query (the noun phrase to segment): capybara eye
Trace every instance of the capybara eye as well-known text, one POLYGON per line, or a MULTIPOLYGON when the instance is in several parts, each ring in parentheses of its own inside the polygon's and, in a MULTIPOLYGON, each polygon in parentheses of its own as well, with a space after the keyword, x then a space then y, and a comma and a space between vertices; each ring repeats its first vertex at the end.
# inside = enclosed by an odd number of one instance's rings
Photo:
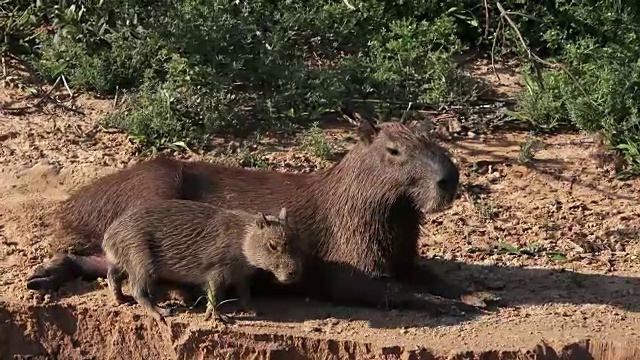
POLYGON ((393 156, 397 156, 401 153, 396 149, 391 147, 387 147, 386 149, 389 154, 393 156))
POLYGON ((277 246, 272 242, 268 242, 268 246, 270 250, 276 252, 277 250, 277 246))

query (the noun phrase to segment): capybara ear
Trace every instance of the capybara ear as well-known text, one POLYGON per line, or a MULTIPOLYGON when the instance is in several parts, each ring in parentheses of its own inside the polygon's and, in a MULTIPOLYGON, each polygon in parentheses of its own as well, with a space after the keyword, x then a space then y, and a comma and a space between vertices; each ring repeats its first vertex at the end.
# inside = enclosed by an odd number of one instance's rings
POLYGON ((279 214, 279 219, 284 222, 286 221, 287 217, 287 212, 285 207, 282 207, 279 214))
POLYGON ((353 114, 360 123, 358 130, 359 139, 366 144, 370 144, 378 133, 379 129, 371 120, 363 118, 362 116, 357 113, 353 114))
POLYGON ((256 223, 257 227, 261 229, 267 226, 268 221, 267 220, 266 216, 261 212, 259 212, 256 218, 256 223))

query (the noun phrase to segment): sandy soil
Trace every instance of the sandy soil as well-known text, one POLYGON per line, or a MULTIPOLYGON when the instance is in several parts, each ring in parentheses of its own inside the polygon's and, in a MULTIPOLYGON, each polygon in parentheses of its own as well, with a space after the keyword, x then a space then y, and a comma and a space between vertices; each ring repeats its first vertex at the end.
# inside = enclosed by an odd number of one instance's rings
MULTIPOLYGON (((125 135, 99 128, 98 119, 113 108, 113 101, 80 97, 74 102, 85 115, 53 106, 31 111, 0 111, 0 358, 118 359, 265 358, 506 359, 640 359, 640 299, 640 180, 622 182, 614 179, 615 158, 606 152, 595 137, 577 134, 538 137, 538 150, 529 155, 520 148, 531 141, 526 133, 469 134, 446 141, 462 171, 464 188, 453 208, 426 221, 421 250, 426 259, 440 263, 442 272, 466 285, 494 296, 500 305, 485 314, 432 318, 417 312, 379 311, 333 306, 307 301, 261 299, 266 314, 259 318, 240 318, 237 324, 220 329, 202 321, 201 311, 185 311, 169 320, 169 328, 161 328, 138 307, 114 307, 104 282, 75 282, 50 295, 27 291, 24 279, 48 256, 49 230, 47 211, 81 184, 136 162, 135 148, 125 135)), ((278 171, 308 171, 327 165, 309 153, 299 138, 288 141, 266 136, 246 147, 250 153, 278 171)), ((184 158, 233 161, 247 154, 236 140, 217 139, 216 151, 206 154, 181 154, 184 158)), ((326 135, 337 148, 347 148, 355 141, 348 126, 326 128, 326 135)), ((35 101, 16 89, 0 89, 0 103, 21 106, 35 101)))

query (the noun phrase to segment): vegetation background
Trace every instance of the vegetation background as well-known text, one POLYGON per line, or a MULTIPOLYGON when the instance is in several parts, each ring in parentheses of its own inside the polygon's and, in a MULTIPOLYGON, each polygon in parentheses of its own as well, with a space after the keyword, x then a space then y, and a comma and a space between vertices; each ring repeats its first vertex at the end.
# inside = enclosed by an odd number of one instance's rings
MULTIPOLYGON (((9 57, 26 62, 41 79, 100 96, 128 95, 124 106, 104 119, 105 126, 116 127, 129 133, 142 148, 207 148, 209 136, 216 133, 291 129, 292 125, 312 125, 347 106, 367 110, 381 118, 417 116, 420 110, 456 107, 468 109, 498 102, 506 106, 496 106, 499 123, 520 123, 537 132, 576 130, 601 133, 607 145, 623 154, 627 165, 618 175, 627 177, 640 174, 640 5, 637 1, 415 0, 284 0, 189 0, 155 1, 133 0, 92 1, 0 0, 1 47, 3 66, 9 57), (460 69, 459 55, 470 53, 495 59, 517 59, 527 85, 517 99, 496 99, 487 93, 486 87, 460 69)), ((25 91, 39 92, 25 84, 25 91)))

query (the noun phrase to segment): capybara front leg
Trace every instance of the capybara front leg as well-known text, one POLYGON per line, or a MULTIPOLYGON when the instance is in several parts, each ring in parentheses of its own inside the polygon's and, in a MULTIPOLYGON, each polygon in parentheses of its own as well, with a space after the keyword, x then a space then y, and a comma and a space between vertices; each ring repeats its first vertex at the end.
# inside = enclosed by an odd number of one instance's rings
POLYGON ((49 260, 37 268, 32 275, 27 278, 27 288, 31 290, 50 290, 54 291, 58 289, 64 284, 79 275, 80 268, 73 258, 66 254, 62 253, 57 253, 49 260))
POLYGON ((401 280, 416 287, 417 290, 426 292, 430 294, 449 299, 459 300, 468 305, 480 308, 486 308, 487 304, 480 298, 471 292, 466 290, 461 286, 451 281, 447 280, 442 276, 434 272, 425 265, 420 265, 416 264, 413 268, 411 272, 401 278, 401 280))
POLYGON ((171 315, 172 311, 166 308, 161 307, 154 303, 150 297, 147 291, 143 288, 135 286, 133 290, 133 296, 139 305, 140 304, 144 309, 148 313, 160 323, 162 324, 166 324, 166 320, 164 318, 171 315))
POLYGON ((454 308, 458 310, 462 309, 471 311, 472 307, 459 301, 440 298, 436 296, 418 293, 415 288, 390 278, 376 278, 358 271, 345 268, 337 264, 329 264, 328 269, 332 271, 325 275, 325 283, 329 286, 328 294, 333 302, 379 308, 392 308, 420 310, 433 315, 450 314, 454 308))
POLYGON ((248 279, 244 279, 239 281, 236 285, 236 291, 239 298, 240 304, 243 311, 252 315, 257 316, 261 315, 257 308, 256 308, 254 303, 252 299, 250 288, 250 284, 248 279))
POLYGON ((125 275, 123 271, 118 266, 111 264, 108 269, 107 277, 107 281, 109 289, 110 289, 115 300, 118 305, 123 304, 132 303, 136 300, 131 296, 125 295, 122 291, 122 283, 124 279, 125 275))

